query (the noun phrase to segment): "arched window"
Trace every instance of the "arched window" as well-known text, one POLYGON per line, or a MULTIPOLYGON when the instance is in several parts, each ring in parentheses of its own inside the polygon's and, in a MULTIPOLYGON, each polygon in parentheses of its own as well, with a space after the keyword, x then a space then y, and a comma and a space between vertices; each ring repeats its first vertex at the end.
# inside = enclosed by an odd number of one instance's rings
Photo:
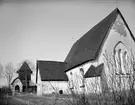
POLYGON ((123 54, 123 63, 125 67, 126 64, 127 56, 127 52, 125 51, 123 54))
POLYGON ((123 66, 125 71, 128 76, 129 74, 129 73, 127 61, 127 52, 126 50, 123 54, 123 66))
POLYGON ((128 49, 127 48, 123 42, 119 41, 114 47, 115 53, 115 61, 116 65, 115 63, 116 67, 116 74, 121 75, 126 75, 128 69, 125 69, 125 65, 128 65, 126 64, 128 59, 127 58, 127 53, 128 49))
POLYGON ((121 63, 121 49, 118 49, 115 53, 115 61, 116 65, 115 63, 116 67, 116 75, 118 75, 122 72, 121 63))
POLYGON ((119 68, 121 68, 121 49, 119 49, 118 52, 118 56, 119 68))
MULTIPOLYGON (((119 59, 118 63, 119 67, 119 71, 120 75, 125 75, 124 63, 121 61, 125 61, 124 60, 122 56, 122 52, 120 48, 118 51, 118 59, 119 59)), ((124 56, 124 55, 123 54, 123 56, 124 56)))
POLYGON ((114 54, 113 56, 115 67, 116 65, 116 50, 114 50, 114 54))

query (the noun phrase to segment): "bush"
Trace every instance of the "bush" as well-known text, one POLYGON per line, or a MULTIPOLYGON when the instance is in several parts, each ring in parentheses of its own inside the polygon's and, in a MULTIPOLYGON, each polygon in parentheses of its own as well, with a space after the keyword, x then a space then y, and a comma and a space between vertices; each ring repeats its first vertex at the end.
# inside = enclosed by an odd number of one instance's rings
POLYGON ((28 88, 28 91, 29 93, 32 92, 32 88, 28 88))
POLYGON ((0 90, 0 96, 3 96, 7 94, 10 95, 12 95, 12 92, 11 88, 7 87, 2 87, 0 90))

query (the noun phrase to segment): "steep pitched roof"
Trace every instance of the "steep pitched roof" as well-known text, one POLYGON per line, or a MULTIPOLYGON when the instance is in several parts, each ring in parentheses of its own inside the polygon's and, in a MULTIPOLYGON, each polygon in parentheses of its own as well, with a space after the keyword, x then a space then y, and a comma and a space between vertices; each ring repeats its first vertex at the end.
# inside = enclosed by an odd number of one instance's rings
POLYGON ((17 72, 17 73, 26 71, 30 71, 32 74, 32 71, 26 61, 25 61, 17 72))
MULTIPOLYGON (((37 61, 37 72, 38 74, 38 69, 41 76, 41 80, 44 81, 68 81, 68 78, 65 72, 64 73, 65 67, 65 66, 68 64, 64 62, 50 61, 37 61)), ((36 73, 36 79, 37 81, 37 76, 38 76, 36 73)))
POLYGON ((67 71, 76 67, 89 61, 91 61, 97 59, 99 55, 101 48, 102 47, 107 36, 110 28, 116 19, 117 15, 120 14, 120 15, 125 23, 125 24, 127 27, 131 35, 131 37, 135 40, 132 33, 131 32, 126 22, 123 17, 118 8, 116 8, 116 9, 109 14, 109 15, 96 25, 83 36, 78 40, 75 42, 68 54, 65 60, 69 65, 68 64, 65 71, 67 71))
MULTIPOLYGON (((18 78, 17 76, 11 83, 12 86, 16 80, 19 79, 23 86, 26 86, 26 80, 20 80, 19 76, 18 78)), ((29 81, 29 86, 34 86, 35 84, 31 81, 29 81)))
POLYGON ((18 79, 20 78, 18 77, 16 77, 11 83, 12 86, 14 82, 18 79))
POLYGON ((104 64, 100 64, 100 65, 96 67, 92 65, 90 67, 84 76, 84 78, 95 77, 101 76, 102 71, 104 66, 104 64))

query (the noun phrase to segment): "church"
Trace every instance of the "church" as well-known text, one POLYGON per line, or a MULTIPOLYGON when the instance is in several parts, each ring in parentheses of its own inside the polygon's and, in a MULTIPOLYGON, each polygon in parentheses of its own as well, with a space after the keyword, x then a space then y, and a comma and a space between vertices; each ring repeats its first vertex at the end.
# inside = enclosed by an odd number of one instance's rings
POLYGON ((74 43, 66 58, 64 62, 68 63, 67 68, 66 66, 65 71, 69 79, 70 83, 70 87, 74 92, 79 93, 101 93, 110 91, 114 90, 117 91, 124 88, 129 89, 128 84, 129 86, 128 81, 133 81, 128 78, 135 74, 133 69, 134 63, 134 56, 135 48, 134 50, 135 43, 135 39, 130 29, 123 16, 118 8, 114 10, 106 17, 91 29, 84 35, 74 43))
POLYGON ((74 43, 66 58, 64 62, 59 62, 37 61, 37 73, 36 77, 37 79, 37 94, 48 93, 52 93, 53 91, 52 87, 49 87, 50 84, 52 84, 54 88, 55 90, 55 88, 60 87, 59 91, 61 90, 65 92, 68 89, 76 93, 84 94, 85 92, 86 94, 93 93, 99 93, 108 92, 108 91, 124 89, 124 88, 129 89, 128 83, 129 79, 128 77, 134 75, 134 69, 133 71, 134 61, 134 56, 135 48, 134 50, 135 43, 135 39, 130 29, 123 16, 118 8, 114 10, 107 16, 97 24, 79 39, 74 43), (55 84, 60 84, 56 87, 56 85, 55 84))
POLYGON ((17 72, 15 72, 19 75, 12 81, 11 85, 13 92, 36 92, 36 86, 31 79, 31 75, 33 72, 30 67, 26 61, 23 62, 23 63, 17 72))

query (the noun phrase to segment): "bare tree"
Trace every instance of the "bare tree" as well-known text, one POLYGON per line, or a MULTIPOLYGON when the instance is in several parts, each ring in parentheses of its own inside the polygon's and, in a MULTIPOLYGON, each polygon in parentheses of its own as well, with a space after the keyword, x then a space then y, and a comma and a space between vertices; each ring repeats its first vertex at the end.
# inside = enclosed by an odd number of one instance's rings
POLYGON ((114 99, 115 104, 130 104, 135 102, 134 84, 135 82, 135 56, 131 50, 127 56, 127 59, 122 59, 124 60, 120 62, 119 60, 115 59, 114 55, 110 53, 106 52, 104 55, 105 59, 105 63, 109 72, 108 77, 108 86, 112 95, 113 101, 114 99))
POLYGON ((10 88, 11 81, 12 81, 14 73, 15 73, 15 70, 12 64, 13 63, 8 63, 5 67, 4 72, 3 73, 7 80, 8 86, 10 88))
POLYGON ((3 66, 0 62, 0 79, 3 73, 3 66))

